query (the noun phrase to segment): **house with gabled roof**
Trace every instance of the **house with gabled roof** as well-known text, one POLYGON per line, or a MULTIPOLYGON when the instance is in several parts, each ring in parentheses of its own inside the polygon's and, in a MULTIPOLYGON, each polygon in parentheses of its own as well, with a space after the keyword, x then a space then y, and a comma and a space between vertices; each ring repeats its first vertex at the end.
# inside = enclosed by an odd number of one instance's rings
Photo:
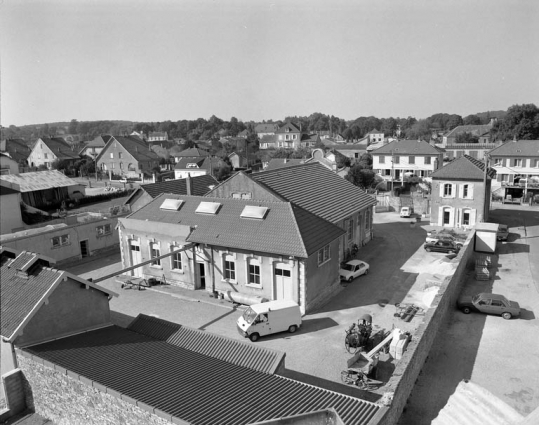
POLYGON ((377 142, 383 142, 384 138, 384 132, 380 131, 376 129, 374 129, 370 131, 364 136, 368 136, 368 142, 369 144, 377 142))
POLYGON ((403 182, 406 176, 414 176, 428 178, 437 169, 442 166, 444 151, 422 140, 407 140, 397 139, 370 152, 373 158, 373 170, 386 180, 400 181, 403 182))
POLYGON ((216 186, 218 182, 213 176, 207 174, 193 177, 189 176, 183 179, 177 179, 149 184, 142 185, 133 192, 123 204, 129 205, 131 212, 135 212, 158 196, 164 193, 170 193, 180 195, 190 195, 203 196, 216 186))
POLYGON ((276 123, 261 123, 256 125, 254 131, 257 135, 259 139, 267 135, 274 135, 280 126, 276 123))
POLYGON ((87 156, 93 159, 95 159, 97 156, 104 148, 108 142, 113 136, 109 135, 100 135, 85 144, 81 150, 78 152, 81 157, 87 156))
POLYGON ((344 230, 289 201, 279 199, 265 200, 162 194, 144 207, 124 218, 119 218, 120 236, 123 266, 128 267, 177 250, 190 243, 195 244, 193 248, 133 270, 131 274, 136 277, 166 279, 167 283, 175 284, 191 289, 204 289, 212 293, 239 295, 257 300, 271 300, 288 299, 297 302, 303 311, 308 311, 326 302, 331 295, 340 290, 339 279, 339 243, 344 230))
POLYGON ((204 175, 213 175, 215 170, 219 167, 220 159, 214 158, 207 156, 196 156, 194 157, 181 157, 174 168, 175 179, 185 179, 188 175, 194 177, 204 175))
POLYGON ((341 177, 318 162, 312 162, 255 173, 248 175, 242 172, 238 172, 224 182, 214 188, 207 196, 213 196, 225 198, 248 198, 256 200, 271 200, 291 202, 315 215, 336 225, 346 232, 341 238, 338 248, 339 262, 349 256, 351 251, 361 247, 370 241, 372 237, 373 208, 376 203, 375 199, 356 186, 341 177))
POLYGON ((150 176, 153 168, 159 166, 159 157, 156 153, 152 151, 148 144, 133 136, 112 136, 103 149, 96 157, 97 166, 103 172, 113 175, 119 175, 128 178, 140 178, 145 175, 150 176))
POLYGON ((63 139, 58 137, 50 138, 44 137, 38 139, 33 146, 31 153, 29 155, 27 160, 30 166, 34 167, 45 166, 50 170, 54 161, 63 161, 74 162, 80 159, 80 157, 77 151, 63 139))
POLYGON ((28 165, 27 159, 31 152, 31 145, 22 139, 6 139, 0 141, 0 152, 7 155, 19 164, 24 164, 28 165))
POLYGON ((458 126, 446 133, 442 138, 443 148, 446 145, 450 145, 455 143, 458 135, 468 133, 473 136, 477 136, 479 144, 492 143, 491 131, 494 125, 495 119, 491 119, 491 120, 488 124, 480 125, 464 125, 458 126))
POLYGON ((184 157, 202 157, 209 156, 209 152, 205 150, 199 148, 193 147, 194 148, 189 148, 184 150, 177 153, 171 153, 171 156, 175 157, 174 158, 176 163, 177 163, 184 157))
POLYGON ((469 156, 465 155, 453 160, 432 173, 431 213, 430 224, 453 228, 472 228, 476 223, 487 221, 490 208, 491 182, 495 177, 496 171, 489 167, 485 177, 485 163, 469 156), (486 176, 486 185, 483 183, 486 176))

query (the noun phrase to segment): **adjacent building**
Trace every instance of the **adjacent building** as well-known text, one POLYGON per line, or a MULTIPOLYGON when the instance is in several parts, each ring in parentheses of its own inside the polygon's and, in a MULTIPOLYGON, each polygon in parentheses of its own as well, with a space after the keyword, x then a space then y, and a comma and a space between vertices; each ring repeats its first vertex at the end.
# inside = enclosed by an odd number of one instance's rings
POLYGON ((80 159, 79 153, 75 151, 73 147, 66 142, 61 138, 48 138, 44 137, 37 140, 34 145, 31 152, 28 157, 27 161, 31 167, 37 167, 44 166, 49 169, 51 169, 54 162, 59 161, 63 161, 74 162, 80 159))
POLYGON ((104 148, 108 142, 113 137, 109 135, 102 135, 97 137, 91 141, 87 142, 81 150, 80 149, 79 155, 82 157, 87 156, 95 160, 99 154, 104 148))
POLYGON ((6 154, 0 153, 0 175, 13 174, 18 174, 19 172, 19 163, 6 154))
POLYGON ((376 129, 374 129, 369 132, 365 135, 369 138, 368 139, 369 144, 379 142, 383 142, 384 138, 384 132, 382 132, 376 129))
POLYGON ((271 136, 275 134, 279 127, 279 125, 275 123, 262 123, 256 125, 254 131, 256 133, 258 138, 260 139, 265 136, 271 136))
POLYGON ((0 235, 10 233, 15 229, 23 227, 24 223, 22 219, 21 204, 21 192, 17 189, 10 186, 12 185, 5 186, 4 181, 0 181, 0 235))
POLYGON ((180 157, 177 163, 174 168, 175 179, 184 179, 189 176, 193 177, 205 175, 213 175, 213 168, 216 164, 214 159, 212 162, 212 158, 208 156, 196 156, 194 157, 180 157))
POLYGON ((167 132, 149 132, 148 139, 147 137, 147 142, 153 142, 166 141, 168 140, 168 136, 167 132))
POLYGON ((491 119, 490 123, 483 125, 464 125, 458 126, 453 129, 444 135, 442 138, 443 145, 450 145, 455 144, 458 136, 466 133, 477 138, 480 144, 492 143, 493 139, 491 135, 491 131, 493 126, 495 122, 495 119, 491 119))
POLYGON ((485 163, 469 156, 465 155, 453 160, 443 167, 432 173, 431 214, 430 224, 453 228, 472 228, 476 223, 487 221, 490 207, 491 182, 495 177, 496 171, 489 167, 485 176, 485 163))
POLYGON ((209 153, 205 150, 198 148, 192 147, 194 148, 189 148, 179 152, 171 154, 174 158, 176 163, 180 162, 181 158, 188 157, 202 157, 209 156, 209 153))

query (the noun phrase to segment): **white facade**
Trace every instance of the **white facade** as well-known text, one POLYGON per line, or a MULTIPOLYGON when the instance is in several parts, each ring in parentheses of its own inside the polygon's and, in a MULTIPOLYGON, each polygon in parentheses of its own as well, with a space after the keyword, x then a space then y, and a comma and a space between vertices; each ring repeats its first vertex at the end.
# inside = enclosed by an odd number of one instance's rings
POLYGON ((382 177, 387 180, 402 180, 407 173, 408 173, 422 177, 429 177, 438 167, 438 162, 440 158, 434 155, 426 155, 422 156, 418 155, 393 155, 373 154, 373 169, 382 177))
POLYGON ((197 168, 188 168, 186 169, 176 169, 174 170, 175 174, 175 179, 184 179, 188 177, 189 176, 194 177, 198 176, 207 175, 209 170, 197 168))
POLYGON ((0 155, 0 173, 1 175, 10 174, 18 174, 19 172, 19 166, 17 162, 10 157, 6 155, 0 155))

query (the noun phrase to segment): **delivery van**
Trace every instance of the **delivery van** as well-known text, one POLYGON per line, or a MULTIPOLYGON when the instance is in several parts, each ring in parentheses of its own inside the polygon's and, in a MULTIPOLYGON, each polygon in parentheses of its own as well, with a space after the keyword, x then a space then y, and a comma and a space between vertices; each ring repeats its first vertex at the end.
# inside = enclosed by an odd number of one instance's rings
POLYGON ((411 217, 414 212, 413 207, 402 207, 400 211, 400 217, 411 217))
POLYGON ((237 321, 237 328, 240 335, 247 337, 254 342, 258 340, 262 336, 286 331, 293 333, 300 328, 302 321, 300 308, 295 302, 287 300, 279 300, 251 305, 237 321))

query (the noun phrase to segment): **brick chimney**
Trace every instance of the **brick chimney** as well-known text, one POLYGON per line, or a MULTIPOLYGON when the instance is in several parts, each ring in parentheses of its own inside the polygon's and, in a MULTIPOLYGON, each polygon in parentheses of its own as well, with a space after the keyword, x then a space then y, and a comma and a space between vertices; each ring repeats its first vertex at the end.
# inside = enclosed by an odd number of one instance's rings
POLYGON ((192 195, 192 179, 190 175, 190 173, 187 174, 186 183, 186 191, 187 195, 192 195))

